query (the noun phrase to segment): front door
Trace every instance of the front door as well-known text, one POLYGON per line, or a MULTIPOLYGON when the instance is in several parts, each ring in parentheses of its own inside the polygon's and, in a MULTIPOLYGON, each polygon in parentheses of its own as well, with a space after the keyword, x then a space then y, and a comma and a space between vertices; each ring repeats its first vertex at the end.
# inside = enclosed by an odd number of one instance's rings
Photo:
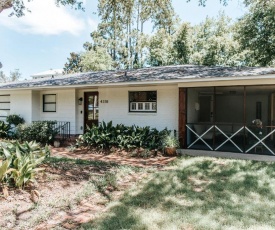
POLYGON ((98 125, 98 118, 99 114, 98 101, 98 92, 85 92, 84 95, 84 129, 85 131, 87 126, 91 127, 93 125, 98 125))

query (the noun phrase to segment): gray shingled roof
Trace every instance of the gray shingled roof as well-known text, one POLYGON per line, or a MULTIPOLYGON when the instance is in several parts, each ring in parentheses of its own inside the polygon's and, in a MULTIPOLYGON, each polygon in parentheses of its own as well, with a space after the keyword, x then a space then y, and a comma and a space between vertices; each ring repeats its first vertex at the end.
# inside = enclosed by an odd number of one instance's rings
POLYGON ((275 74, 275 68, 244 67, 239 68, 235 67, 214 67, 190 65, 180 65, 176 66, 171 66, 153 67, 134 70, 124 70, 110 71, 90 72, 73 74, 55 77, 52 79, 39 79, 9 83, 1 84, 0 89, 26 88, 33 87, 69 86, 86 85, 108 84, 125 83, 129 82, 132 83, 149 82, 160 81, 175 80, 179 81, 186 79, 198 79, 213 78, 236 77, 242 77, 257 76, 271 74, 275 74))

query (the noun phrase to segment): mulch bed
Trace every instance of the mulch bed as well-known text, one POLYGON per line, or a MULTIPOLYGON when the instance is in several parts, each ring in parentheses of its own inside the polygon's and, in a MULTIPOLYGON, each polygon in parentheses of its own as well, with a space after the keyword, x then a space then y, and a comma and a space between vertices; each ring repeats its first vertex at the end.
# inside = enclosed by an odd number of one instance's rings
POLYGON ((176 159, 176 157, 169 157, 163 156, 159 151, 157 155, 157 156, 150 157, 146 158, 140 157, 134 157, 130 156, 128 152, 122 151, 115 151, 111 153, 106 154, 106 152, 98 152, 94 150, 84 149, 78 149, 74 151, 69 151, 69 149, 67 148, 62 147, 58 148, 52 148, 51 151, 51 156, 58 157, 66 157, 75 159, 90 160, 95 160, 100 161, 117 163, 117 164, 133 166, 138 167, 161 167, 165 166, 176 159))
MULTIPOLYGON (((8 197, 0 196, 0 208, 3 212, 0 212, 0 229, 38 229, 43 230, 56 228, 67 229, 76 229, 80 224, 89 222, 95 218, 100 214, 106 211, 106 204, 110 201, 98 191, 82 200, 79 204, 72 207, 53 207, 49 206, 48 202, 62 200, 64 197, 70 199, 72 195, 77 193, 86 186, 91 175, 102 175, 112 168, 110 164, 100 166, 88 165, 67 164, 66 162, 61 162, 56 164, 42 164, 41 167, 45 169, 36 176, 37 183, 32 187, 22 190, 10 188, 8 197), (42 216, 49 211, 54 212, 45 220, 38 221, 36 226, 28 227, 24 224, 29 222, 29 218, 42 216), (33 190, 37 190, 39 195, 35 201, 32 196, 33 190), (38 201, 38 207, 35 206, 38 201)), ((152 167, 161 169, 177 157, 166 157, 159 153, 144 157, 139 154, 139 150, 136 150, 136 157, 132 156, 133 152, 129 153, 124 151, 115 150, 111 152, 101 152, 83 148, 75 149, 71 152, 69 147, 61 147, 57 148, 51 147, 51 157, 62 157, 76 159, 105 162, 144 168, 148 168, 152 167)), ((126 176, 120 181, 118 181, 119 189, 105 191, 111 195, 114 200, 118 200, 123 194, 123 192, 133 184, 147 176, 146 172, 141 171, 126 176)))

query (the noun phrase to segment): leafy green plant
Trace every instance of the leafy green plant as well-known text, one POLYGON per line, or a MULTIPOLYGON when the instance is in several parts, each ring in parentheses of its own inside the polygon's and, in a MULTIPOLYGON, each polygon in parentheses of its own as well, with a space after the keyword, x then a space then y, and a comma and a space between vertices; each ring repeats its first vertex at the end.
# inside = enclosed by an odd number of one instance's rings
POLYGON ((10 160, 6 160, 4 161, 0 161, 0 183, 6 179, 8 174, 11 171, 9 167, 10 165, 10 160))
POLYGON ((11 127, 10 125, 5 123, 4 121, 0 121, 0 138, 4 138, 8 137, 10 133, 11 127))
POLYGON ((92 126, 91 128, 87 127, 87 132, 80 136, 77 141, 77 145, 82 145, 101 148, 105 149, 109 149, 113 147, 117 147, 123 149, 129 149, 142 147, 143 148, 154 149, 158 149, 161 145, 163 137, 169 133, 167 129, 160 131, 156 129, 152 129, 148 126, 144 127, 134 126, 127 126, 120 124, 113 126, 111 121, 107 123, 103 122, 98 126, 92 126))
POLYGON ((36 121, 38 122, 34 122, 31 124, 19 124, 16 129, 16 136, 19 140, 24 141, 36 141, 41 143, 42 144, 47 144, 53 142, 54 138, 57 133, 57 131, 54 126, 56 123, 56 121, 36 121))
POLYGON ((178 148, 180 145, 179 140, 175 137, 171 135, 168 135, 164 137, 163 142, 163 146, 165 147, 178 148))
POLYGON ((37 165, 41 163, 44 159, 45 158, 44 156, 37 158, 35 156, 32 152, 28 155, 21 155, 19 151, 16 154, 17 156, 13 162, 13 166, 14 170, 12 172, 12 177, 14 181, 16 187, 22 188, 23 186, 29 182, 34 182, 34 177, 36 173, 37 172, 43 170, 42 168, 37 168, 37 165))
POLYGON ((11 125, 18 126, 16 125, 23 124, 25 122, 24 118, 19 115, 15 114, 10 114, 12 115, 8 115, 6 118, 6 122, 11 125))
POLYGON ((45 158, 45 157, 49 156, 49 150, 47 146, 45 148, 41 148, 40 145, 34 142, 25 142, 21 144, 16 141, 8 141, 4 142, 0 142, 0 160, 0 177, 0 183, 9 183, 13 184, 17 187, 21 188, 30 182, 34 181, 34 177, 37 171, 41 170, 43 169, 37 168, 37 165, 41 163, 45 158))

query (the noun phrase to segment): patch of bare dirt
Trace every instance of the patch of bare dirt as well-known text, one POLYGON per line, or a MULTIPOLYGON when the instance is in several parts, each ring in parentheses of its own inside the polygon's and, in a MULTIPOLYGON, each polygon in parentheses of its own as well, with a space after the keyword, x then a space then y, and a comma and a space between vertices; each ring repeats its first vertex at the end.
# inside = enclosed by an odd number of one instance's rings
POLYGON ((139 167, 161 167, 165 166, 171 162, 175 160, 176 157, 166 157, 161 154, 163 153, 157 152, 156 156, 152 157, 135 157, 131 156, 131 154, 125 151, 115 151, 109 154, 104 153, 100 152, 92 151, 88 149, 78 149, 74 151, 70 152, 67 148, 63 147, 59 148, 52 148, 52 156, 61 157, 67 157, 75 159, 75 158, 79 159, 88 160, 97 160, 107 162, 113 162, 119 164, 132 166, 139 167))
POLYGON ((106 210, 106 205, 111 199, 115 200, 119 199, 127 188, 148 175, 146 169, 148 167, 162 167, 166 165, 174 159, 158 155, 158 156, 150 158, 134 158, 120 152, 107 155, 92 152, 84 149, 73 152, 69 152, 67 148, 52 148, 52 156, 57 157, 66 157, 76 159, 105 162, 107 164, 78 164, 67 162, 56 162, 41 165, 45 170, 39 173, 36 178, 37 182, 28 187, 23 190, 17 189, 9 189, 9 196, 5 198, 0 192, 0 229, 52 229, 56 228, 61 229, 75 229, 79 225, 90 221, 106 210), (145 170, 130 172, 116 179, 116 186, 109 185, 105 187, 100 192, 91 181, 103 178, 106 173, 110 173, 118 169, 110 164, 111 162, 119 164, 145 168, 145 170))

